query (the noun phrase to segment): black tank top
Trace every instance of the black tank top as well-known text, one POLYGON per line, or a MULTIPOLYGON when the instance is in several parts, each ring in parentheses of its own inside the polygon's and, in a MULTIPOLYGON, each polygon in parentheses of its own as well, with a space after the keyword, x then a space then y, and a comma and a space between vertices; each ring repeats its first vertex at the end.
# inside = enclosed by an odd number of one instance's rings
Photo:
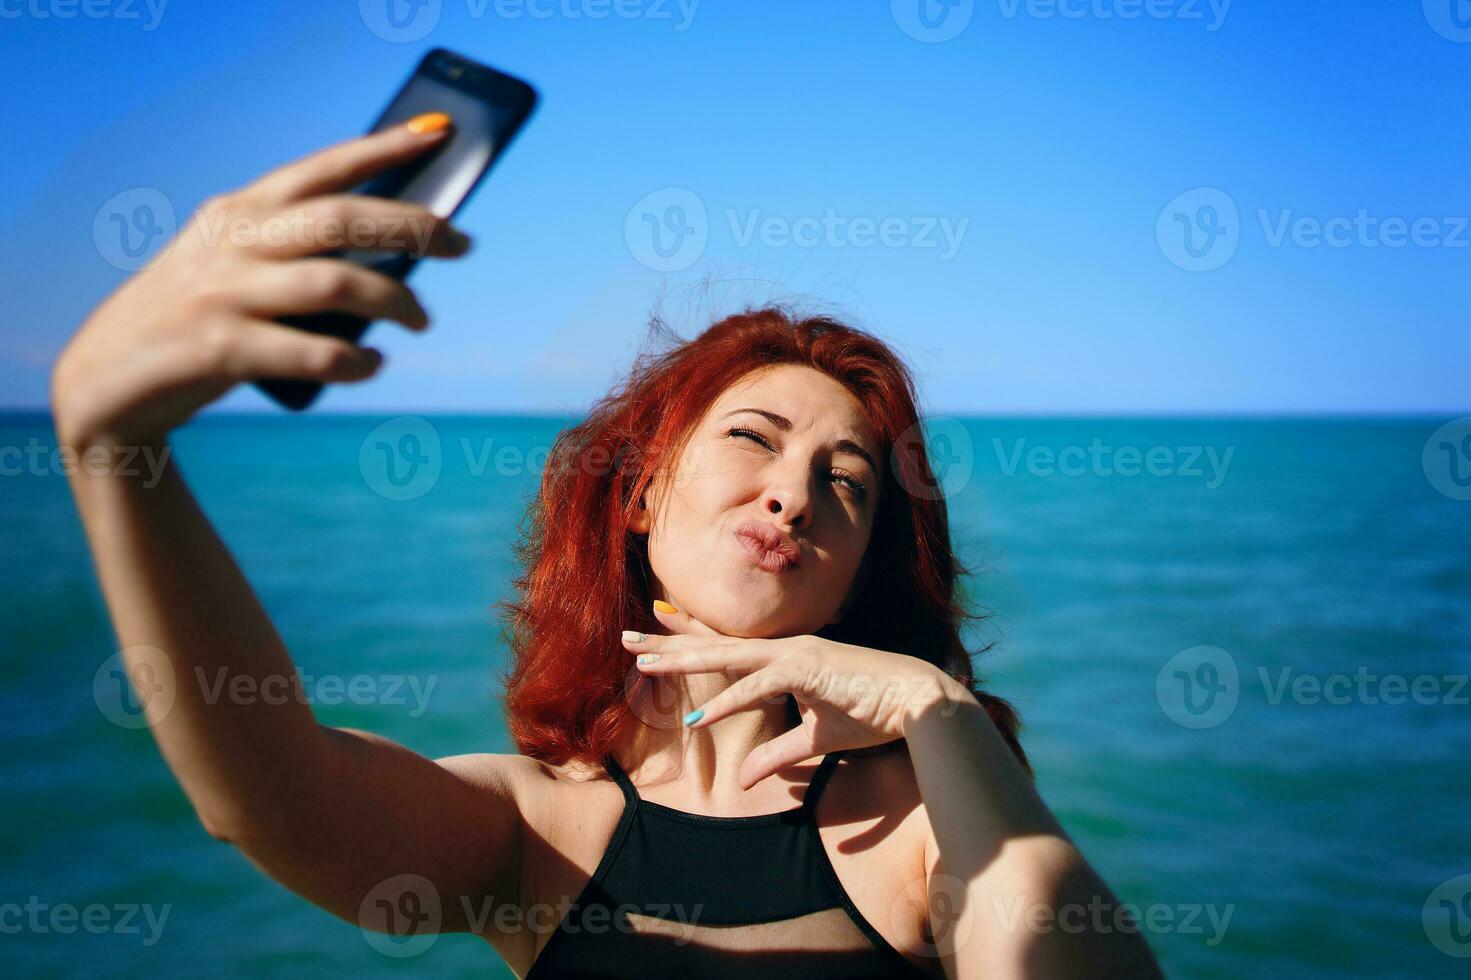
POLYGON ((761 978, 927 977, 901 956, 857 910, 840 883, 820 839, 814 817, 817 800, 838 759, 838 752, 825 756, 810 781, 801 805, 786 811, 746 817, 717 817, 693 814, 640 799, 629 778, 610 754, 603 767, 623 791, 626 806, 595 872, 536 959, 525 980, 552 978, 761 978))

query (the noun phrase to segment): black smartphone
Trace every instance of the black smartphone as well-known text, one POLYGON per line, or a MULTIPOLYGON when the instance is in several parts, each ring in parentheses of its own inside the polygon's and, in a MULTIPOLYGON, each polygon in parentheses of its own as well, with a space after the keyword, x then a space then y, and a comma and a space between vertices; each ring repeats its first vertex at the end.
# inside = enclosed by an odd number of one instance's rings
MULTIPOLYGON (((382 173, 353 188, 351 192, 398 199, 421 204, 439 217, 452 218, 531 114, 538 96, 528 83, 439 47, 428 52, 370 129, 372 133, 402 123, 425 112, 440 111, 450 114, 454 128, 447 141, 409 162, 382 173)), ((278 318, 285 325, 357 342, 370 323, 358 316, 337 312, 278 318)), ((359 263, 398 279, 406 277, 419 258, 405 251, 346 249, 322 254, 359 263)), ((321 383, 294 379, 265 378, 254 382, 263 392, 288 409, 298 411, 307 408, 321 392, 321 383)))

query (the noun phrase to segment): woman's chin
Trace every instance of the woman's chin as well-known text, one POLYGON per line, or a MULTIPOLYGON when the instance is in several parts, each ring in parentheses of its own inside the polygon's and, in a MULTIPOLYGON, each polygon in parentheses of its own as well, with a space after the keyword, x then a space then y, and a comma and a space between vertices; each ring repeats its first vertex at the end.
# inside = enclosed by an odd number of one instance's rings
POLYGON ((771 638, 801 634, 808 631, 803 629, 789 609, 777 608, 763 611, 753 610, 748 602, 712 611, 708 617, 693 611, 694 617, 724 635, 748 638, 771 638))

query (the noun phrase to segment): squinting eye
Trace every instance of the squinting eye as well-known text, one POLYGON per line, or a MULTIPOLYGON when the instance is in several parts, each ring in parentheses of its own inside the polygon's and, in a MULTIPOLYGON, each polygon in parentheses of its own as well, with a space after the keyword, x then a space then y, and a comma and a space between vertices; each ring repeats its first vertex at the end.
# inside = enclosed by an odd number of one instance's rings
POLYGON ((834 477, 839 480, 847 483, 857 496, 861 498, 866 495, 866 486, 859 480, 855 477, 849 474, 841 472, 835 472, 834 477))
POLYGON ((770 444, 758 434, 751 430, 740 428, 733 428, 726 434, 729 436, 736 436, 738 435, 747 437, 770 449, 770 444))
MULTIPOLYGON (((847 484, 854 493, 860 498, 866 497, 867 488, 859 479, 851 474, 841 471, 835 471, 832 475, 837 480, 847 484)), ((742 428, 733 428, 728 431, 727 436, 732 437, 739 436, 748 438, 769 449, 772 447, 763 437, 751 430, 742 428)))

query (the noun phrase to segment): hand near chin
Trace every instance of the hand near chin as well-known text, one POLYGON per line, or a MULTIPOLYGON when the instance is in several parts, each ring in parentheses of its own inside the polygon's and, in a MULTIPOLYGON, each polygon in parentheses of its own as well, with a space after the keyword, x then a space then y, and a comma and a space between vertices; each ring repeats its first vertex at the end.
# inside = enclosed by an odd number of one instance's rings
POLYGON ((655 617, 672 632, 667 636, 624 631, 624 647, 637 655, 638 669, 648 675, 681 675, 721 673, 734 680, 730 686, 685 717, 687 728, 702 729, 740 711, 781 702, 790 694, 797 701, 802 724, 752 750, 741 766, 738 780, 744 789, 795 763, 832 752, 875 746, 904 737, 906 724, 928 710, 953 710, 962 700, 975 703, 971 693, 935 665, 914 657, 806 635, 766 639, 725 636, 684 611, 668 612, 654 606, 655 617))

